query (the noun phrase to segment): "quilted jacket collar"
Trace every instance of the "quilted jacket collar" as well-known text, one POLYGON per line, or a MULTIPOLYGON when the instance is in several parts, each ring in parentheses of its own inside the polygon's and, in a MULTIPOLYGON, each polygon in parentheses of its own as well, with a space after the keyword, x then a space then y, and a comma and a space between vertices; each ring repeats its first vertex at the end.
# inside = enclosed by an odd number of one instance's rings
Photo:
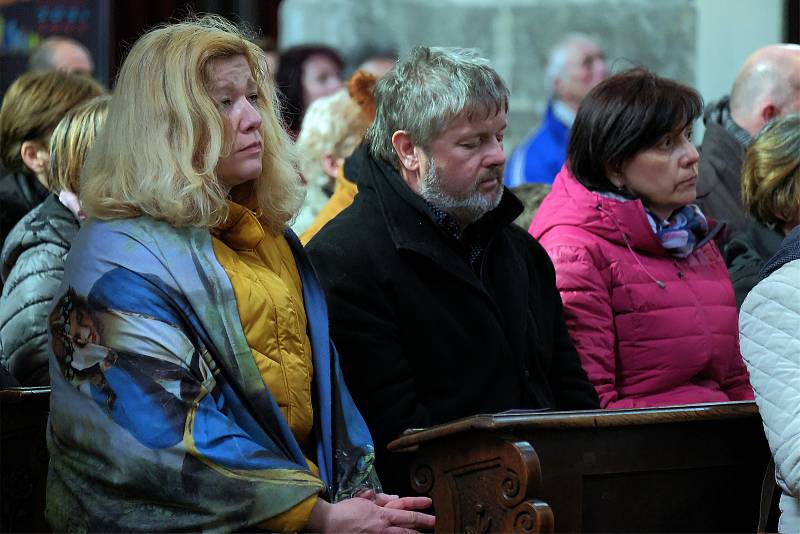
POLYGON ((791 231, 783 241, 777 252, 766 264, 762 269, 759 275, 759 281, 764 279, 787 263, 795 260, 800 259, 800 224, 791 231))
POLYGON ((229 213, 227 219, 221 224, 212 230, 212 234, 217 237, 232 249, 237 250, 254 250, 265 237, 265 232, 261 224, 254 213, 245 207, 232 201, 228 201, 229 213))

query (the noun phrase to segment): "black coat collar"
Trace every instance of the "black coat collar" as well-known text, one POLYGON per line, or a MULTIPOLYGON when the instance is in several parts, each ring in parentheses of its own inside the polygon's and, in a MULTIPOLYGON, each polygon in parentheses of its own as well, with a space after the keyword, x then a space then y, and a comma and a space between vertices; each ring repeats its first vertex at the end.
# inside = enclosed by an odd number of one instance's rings
MULTIPOLYGON (((362 188, 371 189, 376 193, 387 228, 396 247, 414 250, 432 257, 438 261, 443 260, 441 248, 446 245, 450 249, 456 240, 436 223, 434 215, 425 201, 407 186, 396 169, 386 162, 373 157, 366 146, 363 146, 346 161, 345 174, 362 188)), ((523 211, 522 203, 507 189, 505 189, 500 204, 479 220, 463 230, 465 236, 489 241, 492 237, 514 221, 523 211)))

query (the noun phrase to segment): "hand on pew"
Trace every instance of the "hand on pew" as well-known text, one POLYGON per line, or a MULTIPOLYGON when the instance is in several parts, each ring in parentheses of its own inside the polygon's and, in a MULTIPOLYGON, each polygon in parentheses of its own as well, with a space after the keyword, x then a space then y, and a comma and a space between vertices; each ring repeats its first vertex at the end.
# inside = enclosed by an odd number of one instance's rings
POLYGON ((415 511, 427 508, 433 503, 429 497, 401 497, 381 493, 375 494, 371 489, 360 493, 357 497, 331 504, 321 499, 317 501, 306 526, 309 530, 323 532, 343 532, 362 533, 383 532, 395 534, 408 533, 432 529, 435 525, 435 516, 415 511))

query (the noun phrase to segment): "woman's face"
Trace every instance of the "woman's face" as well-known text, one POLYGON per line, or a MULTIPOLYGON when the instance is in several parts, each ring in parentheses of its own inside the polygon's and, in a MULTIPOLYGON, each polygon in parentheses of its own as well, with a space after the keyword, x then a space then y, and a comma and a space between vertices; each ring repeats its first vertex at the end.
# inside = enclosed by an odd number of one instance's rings
POLYGON ((695 201, 698 170, 699 153, 691 142, 691 125, 683 130, 665 135, 655 146, 639 152, 623 164, 622 173, 610 178, 615 185, 624 187, 628 192, 641 199, 652 212, 663 219, 668 219, 672 212, 695 201))
POLYGON ((212 79, 208 88, 210 95, 219 108, 223 118, 226 122, 226 131, 233 136, 231 153, 224 157, 220 157, 216 169, 216 174, 221 183, 230 188, 257 178, 261 175, 262 167, 263 141, 261 137, 261 116, 258 110, 260 97, 248 63, 243 55, 219 59, 212 61, 212 79))
POLYGON ((341 87, 342 83, 340 77, 340 68, 335 62, 326 55, 315 54, 308 57, 303 64, 302 71, 302 80, 304 107, 307 108, 311 103, 317 99, 334 93, 341 87))

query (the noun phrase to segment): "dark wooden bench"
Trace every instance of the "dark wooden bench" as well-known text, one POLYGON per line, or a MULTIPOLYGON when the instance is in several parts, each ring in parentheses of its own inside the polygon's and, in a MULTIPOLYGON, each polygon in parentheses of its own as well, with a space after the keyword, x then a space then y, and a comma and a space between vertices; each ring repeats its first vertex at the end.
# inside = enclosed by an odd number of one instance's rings
POLYGON ((521 412, 475 416, 402 436, 389 445, 390 450, 416 450, 411 483, 417 491, 432 496, 437 517, 436 532, 722 532, 755 532, 758 521, 761 485, 770 456, 756 406, 752 401, 652 409, 545 413, 521 412))
POLYGON ((44 517, 47 471, 49 458, 46 443, 46 429, 49 410, 50 387, 21 387, 0 389, 0 467, 2 475, 0 479, 0 532, 49 532, 50 528, 44 517))

